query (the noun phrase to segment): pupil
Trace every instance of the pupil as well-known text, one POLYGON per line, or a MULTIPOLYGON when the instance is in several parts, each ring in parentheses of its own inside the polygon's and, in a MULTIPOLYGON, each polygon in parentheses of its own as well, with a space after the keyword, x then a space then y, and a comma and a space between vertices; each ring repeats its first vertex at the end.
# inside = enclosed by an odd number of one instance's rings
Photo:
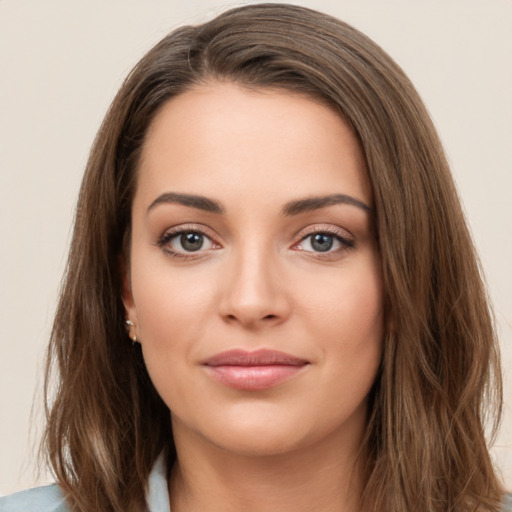
POLYGON ((203 243, 203 236, 197 233, 186 233, 181 235, 180 240, 182 246, 185 250, 190 251, 197 251, 202 247, 203 243))
POLYGON ((321 234, 315 234, 311 243, 314 249, 319 252, 325 252, 332 248, 333 242, 333 238, 331 235, 321 234))

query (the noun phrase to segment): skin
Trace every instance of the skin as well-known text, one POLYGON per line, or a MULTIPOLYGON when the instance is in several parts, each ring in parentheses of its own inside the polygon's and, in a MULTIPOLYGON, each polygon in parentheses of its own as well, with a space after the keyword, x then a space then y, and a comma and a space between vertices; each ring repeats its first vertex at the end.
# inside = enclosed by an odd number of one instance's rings
POLYGON ((170 480, 172 511, 306 511, 356 510, 362 475, 355 461, 366 426, 367 395, 375 379, 381 357, 383 331, 381 266, 370 211, 355 204, 336 204, 294 215, 282 215, 283 206, 294 200, 342 193, 372 207, 372 195, 360 146, 347 124, 330 108, 310 98, 279 90, 250 90, 234 84, 215 82, 195 88, 165 103, 151 125, 144 144, 133 207, 130 263, 123 295, 127 316, 140 343, 151 380, 170 409, 178 459, 170 480), (261 391, 234 389, 212 378, 203 363, 210 356, 235 348, 251 351, 263 348, 282 351, 308 362, 291 378, 261 391), (192 194, 209 198, 221 204, 222 214, 157 199, 167 193, 192 194), (198 251, 187 251, 175 230, 204 232, 203 245, 198 251), (317 250, 310 233, 325 233, 334 244, 326 253, 317 250))

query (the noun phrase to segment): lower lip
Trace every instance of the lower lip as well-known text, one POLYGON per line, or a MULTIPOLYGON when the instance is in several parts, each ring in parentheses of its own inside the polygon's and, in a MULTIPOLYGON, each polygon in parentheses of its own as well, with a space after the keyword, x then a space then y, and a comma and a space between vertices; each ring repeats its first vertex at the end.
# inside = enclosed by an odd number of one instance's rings
POLYGON ((206 366, 207 370, 213 378, 226 385, 235 389, 255 391, 268 389, 286 381, 298 374, 306 365, 277 365, 255 366, 235 366, 227 365, 225 366, 206 366))

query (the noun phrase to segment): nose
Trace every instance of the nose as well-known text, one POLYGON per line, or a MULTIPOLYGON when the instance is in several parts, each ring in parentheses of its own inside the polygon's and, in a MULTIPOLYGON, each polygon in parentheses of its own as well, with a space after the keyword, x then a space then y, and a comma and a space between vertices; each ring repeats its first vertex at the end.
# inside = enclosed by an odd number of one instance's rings
POLYGON ((273 254, 266 254, 262 251, 247 249, 235 254, 229 263, 229 269, 223 277, 224 284, 222 296, 219 303, 219 313, 226 322, 238 324, 246 328, 255 330, 267 326, 276 325, 285 321, 290 315, 291 306, 282 274, 279 270, 276 260, 277 256, 273 254))

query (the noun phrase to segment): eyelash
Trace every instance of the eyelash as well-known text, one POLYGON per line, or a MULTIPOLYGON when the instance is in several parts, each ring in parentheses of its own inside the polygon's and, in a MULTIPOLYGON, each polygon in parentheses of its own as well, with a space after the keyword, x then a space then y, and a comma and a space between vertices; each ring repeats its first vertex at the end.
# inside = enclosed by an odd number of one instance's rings
POLYGON ((169 243, 174 239, 184 234, 195 234, 200 235, 212 241, 213 244, 218 245, 213 242, 212 238, 206 231, 195 226, 179 226, 181 227, 165 232, 159 239, 156 245, 162 249, 167 254, 173 258, 184 260, 198 258, 198 253, 205 252, 200 250, 188 252, 181 252, 175 251, 169 248, 169 243))
POLYGON ((324 227, 312 226, 314 227, 306 228, 302 233, 299 242, 294 244, 294 247, 302 245, 305 240, 318 234, 327 235, 333 237, 341 246, 337 249, 324 252, 316 251, 304 251, 309 255, 314 254, 313 258, 321 258, 327 260, 337 256, 338 254, 355 248, 356 244, 354 239, 346 234, 347 233, 332 227, 324 227))
MULTIPOLYGON (((333 237, 336 241, 340 243, 341 247, 332 251, 330 249, 324 252, 318 251, 305 251, 301 249, 304 252, 314 254, 316 258, 328 259, 333 256, 345 251, 355 248, 356 244, 354 239, 331 227, 320 228, 316 227, 306 228, 298 242, 294 243, 292 247, 296 247, 302 245, 304 241, 313 236, 319 234, 327 235, 333 237)), ((210 240, 212 244, 217 245, 205 231, 195 226, 189 228, 185 226, 181 226, 175 230, 168 231, 157 241, 156 245, 172 258, 184 260, 198 258, 201 253, 208 251, 213 249, 202 250, 187 252, 180 252, 170 249, 168 244, 174 239, 184 234, 196 234, 204 237, 210 240)))

